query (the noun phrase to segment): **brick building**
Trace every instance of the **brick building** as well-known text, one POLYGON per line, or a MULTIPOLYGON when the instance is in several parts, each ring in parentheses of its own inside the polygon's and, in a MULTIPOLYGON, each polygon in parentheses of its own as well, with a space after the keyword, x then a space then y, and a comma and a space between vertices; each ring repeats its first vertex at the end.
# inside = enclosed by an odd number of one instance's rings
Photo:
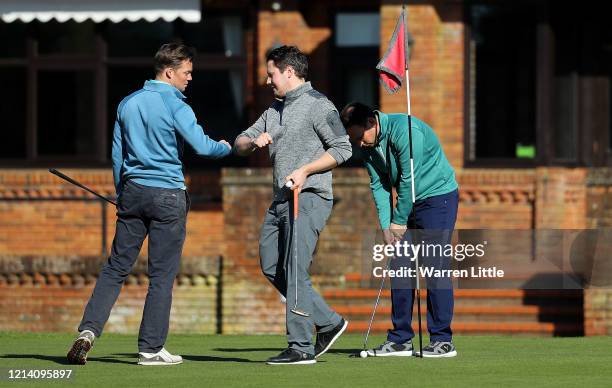
MULTIPOLYGON (((117 102, 152 76, 151 57, 161 43, 178 38, 197 48, 193 81, 187 92, 188 100, 209 136, 231 140, 266 108, 273 97, 265 85, 265 51, 279 44, 296 44, 310 57, 310 81, 339 107, 358 99, 388 112, 405 111, 404 90, 389 96, 378 84, 375 65, 383 53, 402 8, 400 1, 242 1, 188 0, 176 2, 176 10, 158 13, 147 0, 129 1, 136 9, 129 12, 118 2, 86 1, 82 13, 66 11, 49 20, 50 10, 35 9, 36 2, 20 0, 0 4, 0 35, 4 48, 0 52, 2 139, 0 146, 0 330, 74 331, 98 270, 109 249, 114 230, 114 210, 46 172, 49 167, 60 167, 79 181, 109 196, 113 196, 109 141, 117 102)), ((521 230, 596 229, 605 237, 612 223, 612 28, 595 0, 582 2, 580 8, 556 7, 553 1, 474 1, 440 0, 408 2, 408 27, 411 37, 411 80, 412 112, 434 127, 460 182, 459 229, 521 230)), ((229 158, 218 163, 187 157, 188 186, 193 196, 182 268, 177 281, 171 324, 174 331, 212 333, 283 332, 283 305, 259 272, 257 238, 263 213, 271 197, 271 176, 265 152, 247 159, 229 158)), ((455 330, 459 333, 612 334, 612 295, 607 282, 582 290, 528 290, 520 278, 509 287, 459 290, 455 330)), ((315 283, 336 306, 353 320, 352 330, 360 331, 373 299, 362 268, 363 246, 375 238, 377 222, 366 175, 357 156, 334 173, 336 205, 320 241, 313 269, 315 283)), ((109 331, 136 332, 146 291, 146 243, 138 266, 129 278, 109 321, 109 331)), ((609 244, 597 244, 603 273, 612 274, 609 244)), ((374 328, 382 331, 387 325, 385 304, 374 328)), ((529 266, 530 256, 512 258, 529 266)), ((59 6, 66 0, 53 0, 59 6)))

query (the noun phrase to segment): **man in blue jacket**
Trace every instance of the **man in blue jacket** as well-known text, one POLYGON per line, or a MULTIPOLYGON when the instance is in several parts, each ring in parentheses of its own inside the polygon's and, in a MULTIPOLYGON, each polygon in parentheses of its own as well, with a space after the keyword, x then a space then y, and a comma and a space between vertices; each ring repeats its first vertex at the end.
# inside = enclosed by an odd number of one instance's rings
POLYGON ((113 173, 118 200, 116 230, 111 253, 101 272, 78 329, 80 333, 67 354, 70 363, 84 364, 95 339, 101 335, 122 286, 138 256, 145 237, 149 235, 149 251, 148 266, 149 284, 138 341, 138 365, 161 365, 180 364, 183 358, 170 354, 164 347, 168 331, 173 284, 178 271, 186 230, 186 217, 189 206, 183 172, 183 151, 185 141, 201 156, 220 158, 230 154, 231 146, 224 140, 217 142, 209 138, 197 122, 193 109, 183 101, 186 97, 182 94, 191 79, 193 50, 181 44, 163 44, 155 56, 156 79, 146 81, 143 88, 126 97, 119 105, 114 130, 112 151, 113 173))

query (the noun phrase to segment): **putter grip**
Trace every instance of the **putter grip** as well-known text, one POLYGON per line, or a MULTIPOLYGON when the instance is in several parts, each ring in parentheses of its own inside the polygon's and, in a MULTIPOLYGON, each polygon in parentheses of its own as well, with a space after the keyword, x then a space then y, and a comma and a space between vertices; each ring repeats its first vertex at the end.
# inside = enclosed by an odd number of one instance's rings
POLYGON ((293 190, 293 203, 294 219, 296 219, 298 218, 299 206, 299 195, 298 190, 293 190))
POLYGON ((49 172, 73 184, 80 187, 84 187, 81 184, 75 181, 74 180, 55 169, 50 167, 49 172))

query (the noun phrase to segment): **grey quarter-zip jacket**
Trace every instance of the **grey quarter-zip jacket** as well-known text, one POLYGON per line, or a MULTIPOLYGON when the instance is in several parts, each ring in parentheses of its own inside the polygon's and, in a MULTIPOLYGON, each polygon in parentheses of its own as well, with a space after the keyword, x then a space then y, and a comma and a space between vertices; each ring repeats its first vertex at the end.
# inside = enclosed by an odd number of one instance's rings
MULTIPOLYGON (((338 165, 342 164, 352 156, 352 150, 347 133, 341 122, 337 109, 323 94, 313 89, 309 81, 288 92, 284 98, 275 100, 272 104, 251 127, 239 134, 237 138, 244 136, 254 139, 264 132, 268 132, 274 142, 268 146, 269 154, 273 167, 273 192, 275 201, 287 199, 289 192, 285 188, 285 178, 295 170, 320 158, 326 151, 335 159, 338 165)), ((310 175, 306 180, 303 190, 311 191, 326 199, 333 199, 332 184, 332 172, 330 170, 310 175)))

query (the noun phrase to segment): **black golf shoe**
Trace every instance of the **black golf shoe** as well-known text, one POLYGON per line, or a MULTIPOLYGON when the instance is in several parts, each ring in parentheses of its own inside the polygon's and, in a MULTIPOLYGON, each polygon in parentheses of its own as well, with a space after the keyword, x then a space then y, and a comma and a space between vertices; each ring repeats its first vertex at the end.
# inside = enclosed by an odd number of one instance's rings
POLYGON ((302 352, 296 349, 289 348, 282 351, 279 355, 270 358, 265 362, 270 365, 293 365, 312 364, 316 363, 314 355, 302 352))
POLYGON ((346 329, 348 325, 348 321, 342 319, 340 323, 330 331, 322 333, 317 333, 315 348, 315 357, 317 358, 327 352, 335 342, 342 334, 346 329))

